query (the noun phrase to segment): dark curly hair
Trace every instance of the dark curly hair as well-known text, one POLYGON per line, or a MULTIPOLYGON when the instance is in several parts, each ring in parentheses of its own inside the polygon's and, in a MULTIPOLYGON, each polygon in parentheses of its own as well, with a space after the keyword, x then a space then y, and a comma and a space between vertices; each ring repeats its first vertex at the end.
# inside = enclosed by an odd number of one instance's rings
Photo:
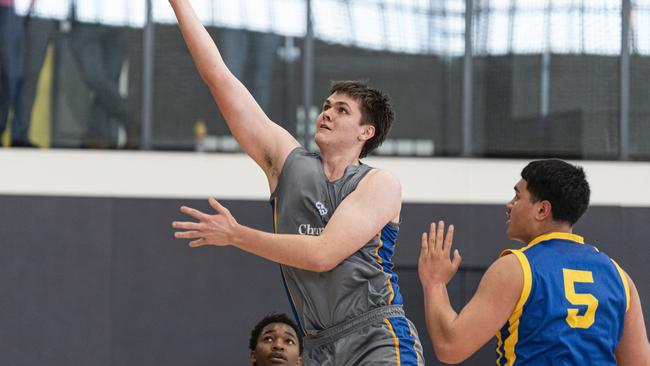
POLYGON ((303 348, 303 344, 302 335, 295 322, 291 319, 285 314, 277 314, 273 313, 266 316, 257 323, 251 332, 251 336, 249 342, 249 347, 251 351, 255 351, 258 339, 264 327, 270 324, 275 323, 283 323, 289 325, 295 332, 298 338, 299 354, 302 355, 303 348))
POLYGON ((590 193, 590 188, 582 168, 558 159, 545 159, 531 162, 522 170, 521 176, 527 183, 527 188, 535 202, 546 200, 550 202, 553 220, 568 222, 572 225, 585 213, 589 205, 590 193))
POLYGON ((332 83, 330 90, 330 95, 336 92, 347 95, 361 104, 362 116, 361 125, 372 124, 375 128, 375 135, 365 143, 360 154, 359 158, 363 158, 382 144, 386 137, 393 123, 395 116, 387 95, 376 89, 370 87, 363 82, 359 81, 340 81, 332 83))

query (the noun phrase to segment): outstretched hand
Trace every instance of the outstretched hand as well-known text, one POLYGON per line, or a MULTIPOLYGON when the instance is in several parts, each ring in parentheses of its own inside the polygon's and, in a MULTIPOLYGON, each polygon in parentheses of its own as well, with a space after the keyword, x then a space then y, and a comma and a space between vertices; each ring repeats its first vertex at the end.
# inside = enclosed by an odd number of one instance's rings
POLYGON ((459 268, 462 259, 457 249, 454 252, 453 259, 450 260, 450 253, 453 241, 454 226, 450 225, 445 236, 444 231, 445 225, 443 221, 439 221, 436 229, 436 223, 431 223, 429 234, 423 232, 421 240, 421 250, 418 265, 418 272, 420 280, 423 286, 439 284, 447 284, 459 268))
POLYGON ((174 234, 175 238, 182 239, 194 239, 188 244, 192 247, 207 245, 225 246, 233 243, 234 236, 239 226, 237 222, 228 209, 224 207, 214 198, 210 197, 208 201, 210 205, 216 212, 213 216, 183 205, 180 211, 199 221, 197 222, 184 222, 176 221, 172 222, 172 227, 176 229, 181 229, 187 231, 176 231, 174 234))

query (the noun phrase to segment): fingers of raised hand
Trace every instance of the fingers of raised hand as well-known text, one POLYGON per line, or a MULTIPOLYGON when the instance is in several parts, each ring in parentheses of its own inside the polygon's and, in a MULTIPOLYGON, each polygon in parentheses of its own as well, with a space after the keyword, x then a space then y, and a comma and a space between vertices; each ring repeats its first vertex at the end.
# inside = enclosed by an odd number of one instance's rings
POLYGON ((201 229, 201 225, 200 223, 188 222, 181 222, 175 221, 172 223, 172 227, 176 229, 193 230, 199 230, 201 229))
POLYGON ((186 206, 182 206, 180 209, 181 212, 190 216, 198 220, 204 220, 209 216, 200 211, 186 206))
POLYGON ((439 251, 443 251, 445 250, 444 243, 444 235, 445 225, 444 221, 440 220, 438 223, 436 233, 436 249, 439 251))
POLYGON ((459 253, 458 249, 455 249, 454 252, 452 262, 453 266, 457 269, 460 265, 462 260, 462 258, 459 253))
POLYGON ((229 214, 229 210, 220 204, 215 198, 209 196, 208 201, 211 206, 217 213, 222 214, 229 214))
POLYGON ((190 247, 197 247, 209 244, 205 238, 199 238, 199 239, 191 241, 189 244, 190 247))
POLYGON ((444 242, 444 249, 448 254, 450 251, 452 246, 454 233, 454 225, 449 225, 446 236, 445 235, 444 242))
POLYGON ((436 225, 433 221, 430 225, 429 233, 428 238, 429 251, 431 252, 435 251, 436 247, 436 235, 435 237, 436 229, 436 225))
POLYGON ((202 238, 202 234, 199 231, 191 230, 192 231, 176 232, 174 234, 175 238, 186 239, 202 238))
POLYGON ((428 237, 426 232, 423 232, 421 238, 421 247, 420 256, 421 258, 424 256, 428 255, 429 249, 428 241, 428 237))

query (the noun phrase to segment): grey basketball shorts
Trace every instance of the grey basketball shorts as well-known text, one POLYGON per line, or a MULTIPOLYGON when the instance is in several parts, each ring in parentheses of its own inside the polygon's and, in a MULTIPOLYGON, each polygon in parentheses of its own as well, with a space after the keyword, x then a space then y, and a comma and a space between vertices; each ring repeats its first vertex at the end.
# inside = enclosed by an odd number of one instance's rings
POLYGON ((422 349, 415 327, 405 316, 401 305, 392 305, 375 309, 361 315, 343 323, 315 334, 306 336, 304 340, 303 365, 312 366, 364 366, 377 365, 424 366, 424 361, 422 349))

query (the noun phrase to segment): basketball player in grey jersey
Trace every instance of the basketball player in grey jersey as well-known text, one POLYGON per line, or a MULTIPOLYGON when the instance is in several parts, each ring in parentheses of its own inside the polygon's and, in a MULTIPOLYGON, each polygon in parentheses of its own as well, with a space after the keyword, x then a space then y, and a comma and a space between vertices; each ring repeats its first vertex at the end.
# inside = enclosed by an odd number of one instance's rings
POLYGON ((317 119, 315 139, 321 154, 310 154, 285 130, 269 119, 247 90, 226 67, 216 46, 194 12, 188 0, 170 0, 186 43, 199 72, 209 88, 230 130, 242 148, 263 170, 268 180, 273 208, 275 233, 267 233, 238 224, 229 211, 213 198, 208 200, 217 213, 210 214, 182 206, 181 211, 197 220, 193 222, 174 222, 175 238, 192 239, 190 246, 216 245, 221 246, 231 245, 281 264, 283 277, 294 313, 305 338, 303 360, 305 365, 424 365, 422 353, 416 330, 403 313, 402 300, 392 262, 401 206, 401 186, 396 176, 385 170, 370 168, 359 160, 380 145, 385 138, 393 119, 393 113, 386 97, 378 91, 356 82, 335 83, 317 119))

